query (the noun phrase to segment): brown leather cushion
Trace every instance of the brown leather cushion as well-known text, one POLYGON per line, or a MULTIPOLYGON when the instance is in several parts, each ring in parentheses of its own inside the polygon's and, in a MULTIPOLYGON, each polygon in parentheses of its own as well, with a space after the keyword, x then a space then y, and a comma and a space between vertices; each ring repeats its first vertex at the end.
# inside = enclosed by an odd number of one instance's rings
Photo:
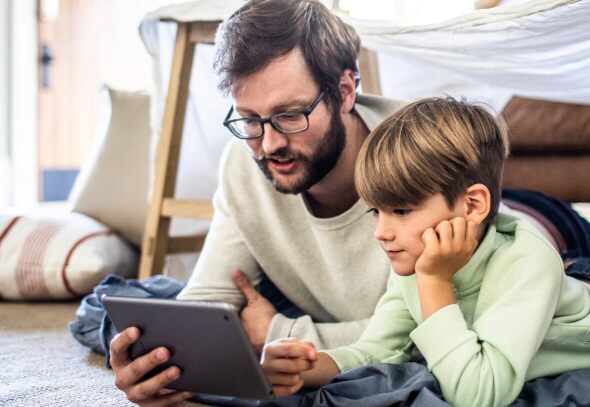
POLYGON ((549 195, 563 199, 570 202, 590 202, 590 154, 586 155, 551 155, 511 156, 505 164, 503 186, 507 187, 531 189, 543 192, 549 195))
POLYGON ((584 105, 513 97, 502 112, 507 123, 509 131, 512 153, 517 154, 560 153, 576 154, 590 153, 590 105, 584 105))

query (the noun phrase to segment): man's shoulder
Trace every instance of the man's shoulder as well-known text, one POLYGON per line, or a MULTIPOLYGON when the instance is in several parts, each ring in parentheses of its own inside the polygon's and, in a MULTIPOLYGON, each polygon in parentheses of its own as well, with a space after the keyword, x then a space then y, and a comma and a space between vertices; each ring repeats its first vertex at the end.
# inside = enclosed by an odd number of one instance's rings
POLYGON ((367 94, 358 94, 356 100, 355 109, 370 130, 374 129, 378 125, 386 118, 402 107, 407 104, 406 102, 388 98, 382 96, 367 94))

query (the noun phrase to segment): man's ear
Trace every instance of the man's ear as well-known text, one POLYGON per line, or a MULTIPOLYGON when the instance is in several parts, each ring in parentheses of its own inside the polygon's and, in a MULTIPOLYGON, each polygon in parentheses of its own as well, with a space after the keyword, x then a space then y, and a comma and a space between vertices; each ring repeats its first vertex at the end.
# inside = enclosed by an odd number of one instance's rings
POLYGON ((491 206, 491 194, 488 188, 484 184, 478 183, 479 184, 474 184, 467 188, 465 195, 465 200, 467 207, 466 219, 474 221, 477 224, 482 224, 490 212, 491 206))
POLYGON ((341 94, 342 101, 341 114, 350 113, 353 109, 356 97, 356 82, 354 72, 350 69, 345 69, 341 76, 339 84, 339 90, 341 94))

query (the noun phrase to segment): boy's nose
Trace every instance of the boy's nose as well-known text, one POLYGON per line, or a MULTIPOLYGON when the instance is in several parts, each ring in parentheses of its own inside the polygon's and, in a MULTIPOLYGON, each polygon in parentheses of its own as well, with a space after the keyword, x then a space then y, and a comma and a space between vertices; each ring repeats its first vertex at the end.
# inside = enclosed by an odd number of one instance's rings
POLYGON ((395 239, 395 233, 393 229, 383 217, 379 214, 374 234, 375 238, 380 241, 391 241, 395 239))

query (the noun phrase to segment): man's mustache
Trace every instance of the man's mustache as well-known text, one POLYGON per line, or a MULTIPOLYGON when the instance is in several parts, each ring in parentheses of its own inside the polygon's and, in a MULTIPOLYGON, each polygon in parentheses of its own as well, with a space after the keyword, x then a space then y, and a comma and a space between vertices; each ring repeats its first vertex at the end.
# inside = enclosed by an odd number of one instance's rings
POLYGON ((282 148, 271 154, 266 155, 266 154, 255 155, 255 159, 259 162, 263 163, 269 160, 278 159, 299 159, 303 158, 298 154, 295 154, 285 148, 282 148))

